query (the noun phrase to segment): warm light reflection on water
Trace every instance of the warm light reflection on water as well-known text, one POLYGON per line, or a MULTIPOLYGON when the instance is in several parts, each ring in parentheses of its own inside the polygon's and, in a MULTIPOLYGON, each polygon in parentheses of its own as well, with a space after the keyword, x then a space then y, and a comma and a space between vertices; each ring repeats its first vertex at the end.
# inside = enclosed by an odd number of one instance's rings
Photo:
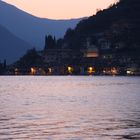
POLYGON ((30 76, 26 77, 18 76, 20 77, 0 77, 0 140, 18 140, 16 139, 25 140, 33 140, 37 139, 44 140, 48 139, 49 140, 106 140, 123 139, 121 140, 130 139, 140 139, 140 77, 99 77, 89 76, 81 77, 83 76, 75 77, 71 76, 59 77, 51 76, 53 77, 34 77, 30 76))

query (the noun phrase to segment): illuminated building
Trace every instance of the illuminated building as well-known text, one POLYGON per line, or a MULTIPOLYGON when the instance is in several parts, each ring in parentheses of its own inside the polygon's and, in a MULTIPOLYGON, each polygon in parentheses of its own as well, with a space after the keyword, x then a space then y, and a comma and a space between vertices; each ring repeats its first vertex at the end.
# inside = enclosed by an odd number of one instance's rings
POLYGON ((97 46, 90 43, 90 39, 88 37, 86 44, 86 49, 84 51, 84 57, 87 58, 97 58, 99 56, 98 52, 98 48, 96 47, 97 46))
POLYGON ((87 70, 88 74, 92 75, 90 74, 93 74, 95 72, 94 68, 90 66, 90 68, 89 66, 87 70))
POLYGON ((31 71, 31 75, 35 75, 36 73, 36 68, 33 68, 32 66, 31 71))
POLYGON ((67 70, 68 72, 68 74, 72 74, 74 69, 73 68, 73 67, 68 66, 67 70))

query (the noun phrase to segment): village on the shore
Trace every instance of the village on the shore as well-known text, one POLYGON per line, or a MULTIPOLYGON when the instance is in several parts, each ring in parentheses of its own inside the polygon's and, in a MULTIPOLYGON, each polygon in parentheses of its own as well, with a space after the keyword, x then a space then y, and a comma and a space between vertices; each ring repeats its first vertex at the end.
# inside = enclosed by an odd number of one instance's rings
POLYGON ((85 43, 84 44, 84 49, 76 50, 69 49, 67 48, 67 44, 62 44, 64 45, 59 48, 55 48, 57 47, 53 46, 55 43, 55 39, 50 36, 47 36, 45 42, 46 40, 45 45, 47 45, 47 47, 45 47, 43 51, 36 51, 35 49, 29 50, 25 56, 18 62, 12 65, 6 66, 6 60, 2 63, 0 65, 0 74, 3 75, 140 75, 140 69, 138 59, 137 57, 129 57, 127 54, 125 55, 121 53, 117 53, 118 51, 124 47, 124 45, 122 42, 115 44, 115 48, 113 50, 111 47, 111 43, 104 39, 105 38, 101 38, 97 41, 100 46, 101 47, 97 47, 94 43, 93 45, 91 38, 87 38, 85 43), (32 64, 28 66, 29 65, 25 63, 28 63, 30 60, 32 64), (29 61, 24 63, 22 61, 29 61), (24 58, 29 57, 26 59, 24 58), (17 64, 20 63, 22 64, 17 64))
POLYGON ((140 0, 120 0, 119 2, 112 5, 107 9, 103 10, 98 10, 96 14, 88 18, 81 20, 74 29, 68 29, 62 39, 57 39, 52 35, 45 35, 45 42, 43 48, 39 51, 34 48, 30 50, 16 62, 10 65, 6 65, 6 60, 0 60, 0 75, 140 75, 140 36, 139 38, 140 30, 140 0))

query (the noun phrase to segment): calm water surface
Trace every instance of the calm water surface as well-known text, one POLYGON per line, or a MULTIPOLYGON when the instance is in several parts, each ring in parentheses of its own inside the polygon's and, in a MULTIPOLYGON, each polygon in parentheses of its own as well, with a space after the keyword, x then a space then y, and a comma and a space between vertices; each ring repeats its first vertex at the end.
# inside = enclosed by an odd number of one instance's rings
POLYGON ((75 77, 71 76, 59 77, 31 77, 33 76, 24 77, 0 77, 0 140, 117 140, 122 140, 129 139, 140 140, 140 77, 105 77, 83 76, 75 77))

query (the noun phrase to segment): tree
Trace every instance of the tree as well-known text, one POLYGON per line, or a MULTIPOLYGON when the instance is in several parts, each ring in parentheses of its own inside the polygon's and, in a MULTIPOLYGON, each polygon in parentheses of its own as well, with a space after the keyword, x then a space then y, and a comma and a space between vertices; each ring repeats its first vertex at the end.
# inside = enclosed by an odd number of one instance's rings
POLYGON ((39 55, 35 48, 32 49, 27 51, 27 52, 24 56, 20 58, 20 60, 16 62, 15 66, 18 68, 29 69, 32 67, 39 67, 43 66, 43 60, 42 56, 39 55))
POLYGON ((63 43, 63 39, 58 39, 56 43, 56 46, 59 50, 61 48, 63 43))
POLYGON ((56 46, 56 41, 55 37, 53 38, 50 34, 49 36, 45 36, 45 46, 44 50, 51 49, 55 48, 56 46))

